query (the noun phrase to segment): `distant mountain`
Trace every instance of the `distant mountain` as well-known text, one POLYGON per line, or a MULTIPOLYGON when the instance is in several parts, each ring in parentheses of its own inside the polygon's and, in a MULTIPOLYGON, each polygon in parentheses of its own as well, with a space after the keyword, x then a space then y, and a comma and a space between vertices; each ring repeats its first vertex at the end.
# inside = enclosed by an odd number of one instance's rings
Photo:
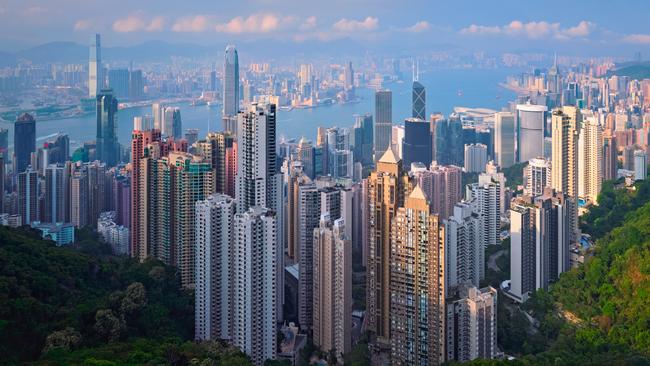
POLYGON ((24 50, 16 53, 15 56, 17 60, 23 59, 31 61, 36 64, 55 63, 73 63, 80 62, 88 59, 88 49, 80 44, 72 42, 51 42, 24 50))
POLYGON ((620 76, 627 76, 632 79, 636 79, 641 80, 650 78, 650 62, 644 62, 640 63, 636 62, 629 62, 625 63, 616 65, 616 69, 610 71, 606 74, 609 76, 615 75, 620 76))

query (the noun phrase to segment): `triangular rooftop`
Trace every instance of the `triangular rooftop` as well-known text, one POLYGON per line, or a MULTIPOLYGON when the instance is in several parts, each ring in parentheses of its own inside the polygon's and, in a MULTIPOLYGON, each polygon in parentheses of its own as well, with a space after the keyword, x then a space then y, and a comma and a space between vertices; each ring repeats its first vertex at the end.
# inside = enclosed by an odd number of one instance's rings
POLYGON ((396 164, 400 161, 399 160, 395 155, 395 154, 390 146, 379 160, 379 162, 385 163, 396 164))
POLYGON ((426 197, 423 191, 419 185, 416 185, 416 186, 413 190, 409 196, 409 198, 416 199, 426 200, 426 197))

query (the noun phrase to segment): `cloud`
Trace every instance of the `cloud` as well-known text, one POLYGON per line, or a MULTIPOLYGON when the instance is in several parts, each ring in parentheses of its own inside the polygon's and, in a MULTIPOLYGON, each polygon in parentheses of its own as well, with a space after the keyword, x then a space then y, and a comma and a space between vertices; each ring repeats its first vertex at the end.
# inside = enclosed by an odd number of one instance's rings
POLYGON ((90 20, 86 19, 81 19, 83 20, 78 20, 74 25, 74 30, 77 31, 85 31, 90 29, 92 25, 92 23, 90 20))
POLYGON ((418 33, 430 30, 431 29, 431 25, 429 22, 425 21, 418 21, 413 25, 405 29, 406 31, 414 33, 418 33))
POLYGON ((140 12, 136 12, 124 18, 119 19, 114 22, 112 28, 115 32, 124 33, 143 31, 149 32, 160 31, 164 30, 165 19, 159 16, 150 19, 146 17, 140 12))
POLYGON ((202 15, 198 15, 194 16, 190 16, 184 17, 178 20, 174 23, 172 27, 172 31, 177 32, 202 32, 207 30, 210 26, 211 21, 209 17, 202 15))
POLYGON ((334 22, 333 28, 335 31, 347 33, 353 32, 366 31, 371 31, 377 29, 379 22, 378 18, 369 16, 362 21, 352 20, 345 18, 341 19, 335 23, 334 22))
POLYGON ((306 18, 300 26, 299 29, 303 31, 312 29, 316 27, 317 25, 317 18, 314 16, 309 16, 311 17, 306 18))
POLYGON ((459 31, 460 34, 469 35, 496 35, 523 36, 532 39, 536 39, 553 38, 562 40, 588 37, 595 28, 595 24, 591 22, 583 20, 575 26, 567 28, 561 28, 560 23, 552 23, 545 21, 533 21, 525 23, 518 20, 514 20, 508 24, 501 26, 486 26, 473 24, 459 31))
POLYGON ((650 44, 650 34, 632 34, 624 37, 623 36, 623 41, 628 43, 649 44, 650 44))
POLYGON ((255 13, 245 18, 240 16, 233 18, 227 22, 215 25, 216 32, 231 34, 260 34, 273 32, 291 27, 295 25, 297 20, 295 17, 290 16, 282 17, 269 13, 255 13))
POLYGON ((37 15, 46 13, 48 11, 46 8, 39 6, 32 6, 28 8, 23 12, 27 15, 37 15))

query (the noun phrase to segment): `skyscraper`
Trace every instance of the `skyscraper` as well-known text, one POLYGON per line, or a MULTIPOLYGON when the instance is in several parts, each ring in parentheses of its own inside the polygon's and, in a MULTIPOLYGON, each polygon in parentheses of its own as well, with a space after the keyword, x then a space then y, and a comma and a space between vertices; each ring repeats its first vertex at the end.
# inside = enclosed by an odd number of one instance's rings
POLYGON ((314 288, 313 284, 314 270, 313 253, 314 241, 314 231, 318 226, 321 213, 321 201, 320 194, 316 185, 312 182, 307 182, 298 186, 297 229, 298 248, 299 278, 298 301, 298 321, 302 329, 311 330, 313 319, 313 294, 314 288))
POLYGON ((510 112, 497 112, 495 116, 494 139, 495 161, 502 168, 507 168, 515 164, 515 130, 514 115, 510 112))
POLYGON ((404 139, 402 145, 403 165, 406 169, 410 169, 411 163, 416 162, 422 163, 426 166, 430 166, 432 159, 431 155, 432 149, 431 145, 430 124, 423 119, 414 118, 406 118, 404 125, 404 139))
POLYGON ((122 99, 129 99, 129 93, 130 73, 128 69, 112 69, 108 71, 108 87, 113 90, 115 97, 122 99))
POLYGON ((89 57, 89 67, 88 71, 89 81, 88 79, 89 98, 95 98, 100 92, 100 91, 104 86, 104 81, 103 68, 101 60, 101 42, 99 34, 95 34, 90 40, 89 57))
POLYGON ((14 160, 15 172, 18 173, 24 172, 30 164, 31 160, 31 154, 36 151, 36 123, 34 117, 27 113, 23 113, 16 120, 14 127, 14 160))
POLYGON ((375 94, 375 120, 374 143, 374 148, 375 160, 378 160, 386 151, 390 147, 392 127, 392 92, 389 90, 378 90, 375 94))
POLYGON ((336 350, 336 357, 340 358, 351 350, 351 331, 352 321, 351 317, 352 307, 352 244, 350 240, 345 234, 345 224, 344 219, 336 219, 332 225, 328 213, 321 215, 319 227, 313 230, 313 262, 314 266, 313 297, 313 334, 314 344, 322 349, 336 350))
POLYGON ((487 146, 483 144, 478 143, 476 144, 464 144, 464 167, 466 172, 474 173, 479 172, 485 171, 485 167, 487 163, 487 146))
POLYGON ((278 280, 277 271, 277 220, 275 215, 272 211, 258 207, 251 207, 247 212, 235 214, 234 223, 234 241, 233 254, 235 258, 232 270, 233 282, 233 314, 232 343, 250 356, 254 365, 262 366, 267 359, 274 359, 276 354, 276 325, 278 280))
POLYGON ((182 138, 182 126, 180 108, 176 107, 167 107, 164 108, 162 128, 161 134, 174 138, 176 140, 182 138))
POLYGON ((88 218, 88 201, 89 197, 88 188, 88 178, 87 171, 77 170, 72 173, 70 180, 70 221, 75 227, 80 228, 89 225, 88 218))
POLYGON ((515 120, 517 131, 517 142, 516 146, 517 152, 517 162, 525 162, 533 158, 540 156, 544 156, 544 140, 546 125, 546 116, 548 108, 543 105, 521 104, 516 106, 515 120))
POLYGON ((238 54, 234 45, 228 45, 225 50, 224 69, 223 73, 224 77, 223 82, 223 108, 222 115, 224 119, 225 126, 224 130, 237 134, 237 130, 233 131, 238 126, 233 126, 232 123, 226 123, 227 119, 232 119, 237 116, 239 109, 240 88, 239 69, 238 54))
POLYGON ((473 203, 476 212, 482 216, 483 222, 482 233, 484 245, 496 245, 500 244, 501 225, 501 190, 505 188, 501 186, 501 183, 488 174, 483 173, 479 175, 478 182, 467 185, 467 200, 473 203))
POLYGON ((114 166, 120 161, 120 151, 117 136, 117 124, 118 102, 111 89, 103 89, 97 96, 97 111, 96 115, 97 121, 97 132, 96 136, 97 150, 97 159, 105 163, 110 167, 114 166))
POLYGON ((196 203, 196 240, 195 321, 195 340, 222 340, 231 339, 232 322, 234 321, 232 303, 234 292, 233 284, 234 280, 232 271, 235 265, 235 259, 233 251, 235 202, 233 198, 222 194, 213 194, 196 203))
POLYGON ((414 79, 412 89, 412 118, 423 120, 426 120, 426 104, 425 106, 426 96, 425 87, 418 81, 414 79))
POLYGON ((392 253, 390 268, 390 324, 391 360, 393 364, 404 365, 435 365, 444 362, 445 326, 444 328, 445 280, 446 271, 444 267, 445 254, 444 233, 439 226, 438 216, 431 214, 424 192, 417 185, 406 199, 403 207, 399 207, 392 222, 390 249, 392 253))
POLYGON ((430 204, 431 213, 439 215, 440 220, 446 219, 453 214, 454 206, 461 201, 463 193, 461 188, 462 184, 462 172, 460 168, 455 166, 444 166, 436 165, 429 168, 431 169, 417 169, 411 172, 415 179, 424 192, 430 204))
POLYGON ((635 180, 643 180, 647 179, 647 153, 643 150, 636 150, 634 153, 634 172, 635 172, 634 176, 635 180))
POLYGON ((354 140, 354 158, 355 162, 360 162, 365 166, 370 166, 373 162, 373 143, 374 145, 373 135, 374 131, 372 115, 368 113, 363 115, 355 115, 354 140))
POLYGON ((401 160, 397 159, 392 149, 388 149, 378 161, 376 170, 371 173, 368 179, 368 237, 367 282, 367 307, 368 329, 384 342, 388 343, 390 339, 390 282, 391 248, 390 241, 391 223, 394 215, 398 208, 403 206, 405 200, 412 188, 412 184, 408 176, 402 168, 401 160))
POLYGON ((617 173, 618 153, 616 135, 610 130, 606 130, 604 134, 603 141, 603 179, 608 180, 617 179, 617 173))

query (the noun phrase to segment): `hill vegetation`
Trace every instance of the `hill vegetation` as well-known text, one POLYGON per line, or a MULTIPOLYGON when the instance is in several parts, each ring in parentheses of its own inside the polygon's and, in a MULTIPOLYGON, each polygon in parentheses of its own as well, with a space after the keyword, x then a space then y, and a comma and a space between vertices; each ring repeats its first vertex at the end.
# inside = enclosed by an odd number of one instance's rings
POLYGON ((123 364, 166 363, 182 365, 193 359, 209 359, 218 364, 249 364, 248 359, 236 350, 217 344, 197 344, 187 341, 193 339, 194 319, 193 296, 182 289, 175 269, 155 260, 139 263, 131 258, 112 256, 108 247, 99 243, 88 231, 80 231, 76 247, 56 247, 53 242, 43 240, 32 230, 0 227, 0 364, 33 363, 49 365, 82 364, 123 364))

